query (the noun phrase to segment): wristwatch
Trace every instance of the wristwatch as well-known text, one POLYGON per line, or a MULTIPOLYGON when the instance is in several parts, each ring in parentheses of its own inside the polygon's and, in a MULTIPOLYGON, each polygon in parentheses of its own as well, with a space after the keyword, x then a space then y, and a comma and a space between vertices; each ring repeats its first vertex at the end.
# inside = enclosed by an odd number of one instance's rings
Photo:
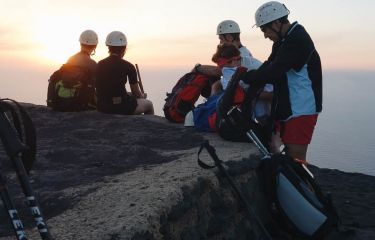
POLYGON ((198 64, 195 64, 194 70, 196 73, 200 73, 199 72, 198 68, 202 65, 200 63, 196 63, 198 64))

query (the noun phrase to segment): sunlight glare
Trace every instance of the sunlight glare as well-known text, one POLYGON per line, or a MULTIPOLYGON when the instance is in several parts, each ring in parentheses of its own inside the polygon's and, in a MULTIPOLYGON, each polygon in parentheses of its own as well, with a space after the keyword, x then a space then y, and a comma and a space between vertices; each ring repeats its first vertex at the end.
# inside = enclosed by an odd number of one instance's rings
POLYGON ((35 40, 41 48, 39 53, 41 58, 43 62, 64 63, 70 56, 79 51, 80 47, 78 39, 82 29, 76 24, 80 20, 71 17, 67 18, 68 17, 49 16, 45 15, 40 18, 36 25, 35 36, 35 40))

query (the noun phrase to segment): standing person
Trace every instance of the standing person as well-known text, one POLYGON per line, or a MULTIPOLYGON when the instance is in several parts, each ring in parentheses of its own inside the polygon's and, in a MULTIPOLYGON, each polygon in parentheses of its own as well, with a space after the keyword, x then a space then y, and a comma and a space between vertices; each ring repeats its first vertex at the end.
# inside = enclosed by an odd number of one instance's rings
MULTIPOLYGON (((241 43, 240 34, 241 33, 239 25, 235 21, 231 20, 224 20, 218 24, 216 33, 217 33, 220 43, 220 44, 227 43, 231 43, 239 49, 241 57, 241 66, 245 67, 249 70, 255 69, 259 67, 262 63, 258 60, 254 58, 250 51, 241 43)), ((221 76, 221 69, 216 66, 196 64, 194 70, 199 73, 211 76, 221 76)))
POLYGON ((272 51, 268 59, 259 69, 245 73, 242 79, 251 85, 270 83, 274 84, 274 97, 272 109, 275 119, 280 125, 280 133, 281 139, 287 148, 287 154, 296 159, 305 160, 308 146, 311 140, 318 116, 322 109, 322 73, 320 57, 316 49, 312 40, 304 27, 296 22, 290 23, 288 19, 289 11, 284 4, 276 1, 272 1, 266 3, 259 7, 255 14, 256 26, 260 28, 263 33, 265 38, 269 38, 273 43, 272 51))
POLYGON ((138 84, 136 70, 133 64, 123 59, 127 46, 127 38, 122 32, 114 31, 109 33, 106 39, 106 44, 109 50, 109 56, 106 58, 98 62, 96 80, 96 87, 98 102, 98 111, 106 113, 130 115, 135 114, 154 114, 154 110, 152 102, 146 99, 147 94, 141 92, 138 84), (125 86, 129 79, 129 82, 131 93, 128 93, 125 86))

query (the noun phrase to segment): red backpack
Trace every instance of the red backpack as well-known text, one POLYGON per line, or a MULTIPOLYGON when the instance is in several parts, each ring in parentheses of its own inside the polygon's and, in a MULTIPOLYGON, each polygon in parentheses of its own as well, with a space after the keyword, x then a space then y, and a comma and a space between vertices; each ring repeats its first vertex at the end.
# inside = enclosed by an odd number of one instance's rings
POLYGON ((164 114, 167 119, 172 122, 180 123, 184 121, 186 114, 194 108, 195 103, 198 99, 200 95, 207 98, 210 94, 211 90, 211 84, 219 79, 219 77, 213 77, 191 72, 189 72, 179 79, 173 88, 171 93, 167 93, 167 97, 163 108, 164 114))

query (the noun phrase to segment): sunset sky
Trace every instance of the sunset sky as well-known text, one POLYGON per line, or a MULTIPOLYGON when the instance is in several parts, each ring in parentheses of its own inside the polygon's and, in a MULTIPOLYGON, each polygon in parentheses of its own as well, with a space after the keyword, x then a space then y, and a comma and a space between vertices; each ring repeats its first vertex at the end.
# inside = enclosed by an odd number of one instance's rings
MULTIPOLYGON (((126 59, 132 62, 141 64, 145 70, 153 68, 163 69, 174 68, 189 68, 197 62, 211 64, 210 60, 218 42, 216 27, 219 22, 226 19, 232 19, 238 22, 242 31, 241 38, 244 45, 248 47, 255 57, 263 61, 268 57, 272 42, 264 38, 260 30, 254 27, 254 14, 257 8, 266 1, 252 0, 243 1, 235 0, 193 0, 187 1, 165 0, 148 1, 144 0, 112 0, 108 1, 90 0, 67 0, 63 1, 49 0, 0 0, 0 83, 1 87, 0 96, 7 94, 7 86, 10 92, 20 78, 39 79, 46 81, 51 72, 65 62, 67 58, 79 50, 78 38, 82 31, 88 29, 95 30, 99 36, 99 45, 94 59, 97 61, 107 56, 107 50, 104 43, 106 35, 113 30, 123 31, 127 36, 129 44, 126 59)), ((354 1, 350 0, 308 1, 296 0, 283 1, 291 12, 289 18, 292 22, 296 20, 305 27, 312 37, 321 56, 324 70, 375 70, 375 48, 373 42, 375 38, 375 13, 375 1, 369 0, 354 1)))

